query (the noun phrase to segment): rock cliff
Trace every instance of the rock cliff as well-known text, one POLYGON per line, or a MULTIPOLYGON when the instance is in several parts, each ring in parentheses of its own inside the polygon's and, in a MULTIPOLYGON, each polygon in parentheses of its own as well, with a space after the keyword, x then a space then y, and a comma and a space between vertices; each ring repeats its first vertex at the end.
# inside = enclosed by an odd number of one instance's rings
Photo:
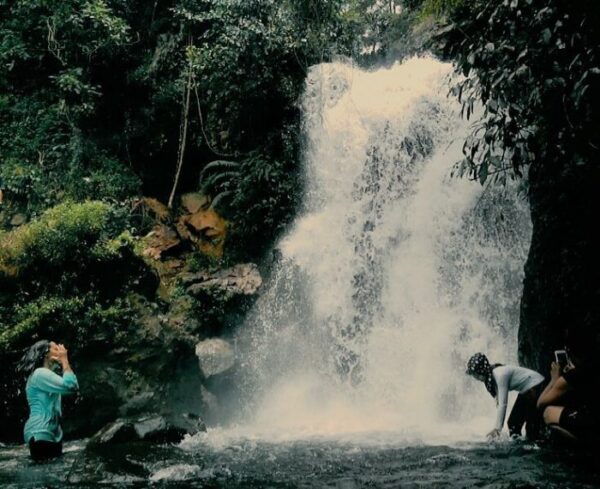
POLYGON ((530 190, 529 195, 533 232, 531 246, 526 265, 519 334, 519 356, 522 364, 547 374, 553 357, 553 351, 564 347, 567 333, 574 332, 583 334, 589 342, 598 344, 600 317, 600 234, 597 229, 600 206, 600 169, 595 165, 588 164, 566 168, 532 166, 529 175, 530 190))

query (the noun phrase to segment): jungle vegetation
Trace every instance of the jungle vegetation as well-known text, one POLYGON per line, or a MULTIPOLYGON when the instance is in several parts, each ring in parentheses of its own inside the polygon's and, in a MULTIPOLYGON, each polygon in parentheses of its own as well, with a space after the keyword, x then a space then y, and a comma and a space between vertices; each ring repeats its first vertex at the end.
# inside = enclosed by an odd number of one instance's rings
POLYGON ((228 252, 242 258, 259 259, 294 216, 303 187, 300 169, 302 139, 298 103, 308 68, 317 63, 345 56, 367 66, 383 63, 395 45, 404 41, 414 27, 433 18, 437 33, 431 46, 437 54, 452 61, 462 76, 450 93, 462 102, 467 119, 480 102, 485 114, 464 146, 465 157, 455 171, 485 184, 525 176, 530 167, 559 174, 563 170, 597 165, 599 147, 598 82, 600 78, 600 7, 592 0, 569 2, 554 0, 193 0, 0 0, 0 177, 7 197, 0 208, 0 325, 0 342, 11 342, 4 325, 11 324, 12 335, 34 329, 55 312, 85 318, 88 310, 109 319, 118 305, 115 292, 129 286, 119 278, 109 293, 93 280, 80 283, 74 273, 80 261, 92 276, 107 261, 119 259, 131 244, 118 236, 139 232, 126 214, 127 201, 145 194, 173 206, 179 193, 201 189, 215 197, 214 204, 234 224, 228 252), (16 212, 31 222, 22 229, 10 230, 9 222, 16 212), (65 300, 66 290, 76 290, 74 299, 65 300))

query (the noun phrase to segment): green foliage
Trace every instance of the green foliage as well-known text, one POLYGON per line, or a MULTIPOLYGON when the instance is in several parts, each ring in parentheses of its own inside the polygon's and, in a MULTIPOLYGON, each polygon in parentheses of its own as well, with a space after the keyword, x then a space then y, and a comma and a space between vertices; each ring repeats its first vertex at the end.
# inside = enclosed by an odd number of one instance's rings
POLYGON ((466 0, 421 0, 413 3, 413 7, 416 7, 418 2, 421 9, 421 13, 424 15, 442 16, 448 13, 455 11, 459 7, 465 4, 466 0))
POLYGON ((201 253, 197 252, 190 255, 186 263, 188 271, 192 273, 196 273, 201 271, 210 270, 216 269, 224 265, 224 261, 220 259, 201 253))
POLYGON ((600 12, 597 3, 590 0, 574 3, 551 0, 507 0, 496 2, 473 0, 450 11, 451 26, 442 31, 446 52, 455 59, 458 71, 464 76, 452 91, 462 103, 465 116, 470 117, 480 101, 484 104, 484 113, 464 147, 465 159, 457 168, 459 173, 467 174, 483 183, 491 177, 503 182, 509 172, 519 176, 527 165, 561 168, 590 164, 597 160, 600 147, 598 132, 600 113, 597 92, 593 89, 600 77, 600 33, 597 28, 600 12))
POLYGON ((344 43, 353 47, 353 57, 362 63, 366 63, 387 53, 392 43, 402 36, 406 26, 402 23, 409 16, 397 14, 396 9, 402 7, 407 7, 400 2, 383 2, 375 0, 352 0, 346 2, 342 10, 343 28, 341 34, 344 43))
POLYGON ((220 159, 206 164, 200 176, 203 189, 214 197, 213 204, 233 221, 233 232, 227 244, 250 255, 259 253, 291 219, 302 186, 299 178, 297 145, 301 134, 297 101, 301 95, 307 70, 310 65, 331 59, 336 54, 350 55, 356 52, 357 44, 354 34, 357 28, 350 20, 352 16, 341 1, 328 2, 311 0, 297 1, 232 0, 227 2, 212 0, 182 5, 175 9, 176 14, 189 29, 191 46, 187 47, 187 58, 193 72, 196 123, 202 122, 196 130, 207 150, 220 159))
POLYGON ((39 269, 64 269, 70 262, 84 267, 86 262, 109 259, 114 254, 114 250, 108 246, 109 242, 125 224, 124 216, 120 215, 110 206, 104 203, 91 201, 78 204, 63 203, 47 211, 38 219, 11 232, 5 233, 0 238, 0 271, 12 270, 18 274, 25 273, 30 274, 39 269))
POLYGON ((240 172, 241 176, 237 182, 237 187, 231 203, 231 211, 237 224, 233 231, 233 240, 240 241, 246 247, 259 246, 266 242, 271 242, 291 219, 290 209, 294 209, 298 197, 299 177, 293 166, 293 161, 284 159, 273 159, 257 154, 252 154, 241 163, 240 172))
POLYGON ((139 180, 128 167, 120 162, 121 156, 95 134, 94 127, 103 124, 97 117, 98 111, 102 112, 103 98, 107 93, 98 76, 96 66, 104 64, 106 57, 119 56, 119 50, 131 41, 129 27, 119 3, 101 0, 79 0, 41 1, 0 3, 0 87, 0 126, 0 175, 5 180, 10 201, 35 213, 66 199, 107 198, 117 199, 139 192, 139 180))
POLYGON ((207 165, 201 174, 201 186, 203 193, 214 196, 211 205, 235 223, 229 241, 229 245, 236 245, 232 252, 237 253, 244 249, 244 257, 251 256, 272 240, 291 219, 291 211, 295 206, 299 193, 298 175, 295 171, 293 159, 274 159, 263 156, 256 152, 252 152, 239 163, 225 160, 217 160, 207 165))
POLYGON ((76 349, 84 348, 96 339, 104 342, 109 339, 118 331, 127 329, 129 323, 132 319, 132 310, 126 300, 118 299, 108 304, 102 304, 93 292, 72 297, 52 296, 39 297, 30 302, 17 305, 11 312, 10 325, 3 328, 0 321, 0 350, 8 349, 29 344, 39 339, 50 338, 63 342, 76 349))
POLYGON ((205 194, 213 196, 211 204, 212 207, 218 206, 220 202, 227 199, 230 201, 233 197, 238 185, 241 176, 239 163, 233 161, 221 160, 215 160, 205 166, 200 175, 200 181, 201 191, 205 194))
POLYGON ((148 282, 147 271, 142 261, 135 256, 133 250, 133 239, 126 229, 128 222, 124 211, 102 202, 92 201, 80 203, 64 203, 48 210, 37 219, 12 231, 0 233, 0 348, 16 348, 38 337, 53 335, 76 345, 92 342, 95 335, 110 335, 126 325, 130 319, 129 306, 122 298, 131 290, 139 290, 148 282))
MULTIPOLYGON (((7 201, 35 215, 64 200, 123 199, 142 192, 163 199, 169 194, 174 175, 183 120, 185 92, 191 78, 192 90, 180 192, 193 191, 201 168, 216 158, 241 161, 251 153, 266 155, 265 160, 279 161, 294 174, 297 166, 297 154, 284 151, 290 133, 298 140, 300 135, 297 101, 303 89, 306 72, 311 65, 342 55, 358 54, 365 45, 373 45, 389 23, 390 9, 373 0, 335 1, 315 0, 177 0, 168 4, 123 2, 116 0, 34 0, 26 2, 0 2, 0 65, 7 68, 0 75, 0 113, 0 175, 6 183, 7 201)), ((294 211, 289 207, 279 214, 287 219, 294 211)), ((279 207, 287 207, 289 199, 283 200, 279 207)))
POLYGON ((65 199, 83 200, 89 198, 100 198, 121 199, 139 192, 140 182, 129 168, 119 163, 104 150, 97 147, 96 143, 85 137, 82 132, 69 126, 65 114, 42 95, 27 97, 7 95, 0 98, 0 174, 11 201, 34 213, 38 212, 65 199))
POLYGON ((335 54, 351 54, 351 48, 338 42, 342 29, 341 2, 305 1, 298 2, 265 0, 208 0, 201 2, 189 2, 178 6, 174 9, 176 16, 188 29, 191 45, 187 50, 187 58, 193 68, 197 111, 203 113, 204 126, 201 135, 210 149, 217 153, 238 153, 253 149, 264 141, 264 137, 289 120, 290 112, 302 89, 306 70, 312 64, 329 59, 335 54))
POLYGON ((270 236, 288 222, 301 187, 297 146, 301 136, 298 103, 309 66, 342 55, 371 59, 384 53, 397 34, 408 27, 395 8, 411 1, 337 0, 176 0, 172 2, 123 2, 119 0, 35 0, 14 2, 0 1, 0 66, 0 123, 0 176, 5 182, 7 203, 35 215, 65 200, 120 200, 141 193, 165 200, 172 187, 184 125, 187 134, 179 192, 196 191, 199 172, 215 158, 239 162, 253 174, 219 178, 233 182, 229 201, 248 204, 249 212, 234 211, 240 229, 256 229, 259 223, 247 220, 267 216, 264 236, 270 236), (244 181, 261 181, 266 190, 248 192, 258 200, 235 194, 246 189, 244 181), (270 176, 257 178, 257 154, 265 165, 263 173, 281 175, 281 189, 277 189, 270 176))

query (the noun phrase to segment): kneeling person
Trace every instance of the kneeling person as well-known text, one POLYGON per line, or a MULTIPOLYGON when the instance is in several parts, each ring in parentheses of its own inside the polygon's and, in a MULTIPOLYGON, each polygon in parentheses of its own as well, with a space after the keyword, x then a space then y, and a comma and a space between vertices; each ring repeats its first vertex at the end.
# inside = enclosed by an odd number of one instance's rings
POLYGON ((543 412, 543 419, 547 426, 555 432, 564 437, 575 441, 588 442, 595 442, 600 434, 600 423, 596 414, 598 403, 598 391, 600 383, 597 379, 597 369, 592 367, 590 358, 594 358, 593 352, 587 352, 591 345, 587 344, 579 348, 575 345, 567 350, 571 359, 569 364, 563 369, 555 362, 551 364, 551 381, 539 398, 537 405, 543 412))
POLYGON ((527 438, 533 440, 538 439, 541 419, 536 406, 536 401, 542 389, 544 377, 537 372, 523 367, 498 364, 490 364, 486 356, 480 352, 471 357, 468 363, 466 373, 485 384, 486 389, 496 401, 497 409, 496 423, 494 429, 487 434, 488 438, 493 439, 499 436, 504 425, 508 401, 508 391, 515 391, 519 393, 508 420, 509 432, 511 436, 520 436, 524 424, 525 425, 527 438))

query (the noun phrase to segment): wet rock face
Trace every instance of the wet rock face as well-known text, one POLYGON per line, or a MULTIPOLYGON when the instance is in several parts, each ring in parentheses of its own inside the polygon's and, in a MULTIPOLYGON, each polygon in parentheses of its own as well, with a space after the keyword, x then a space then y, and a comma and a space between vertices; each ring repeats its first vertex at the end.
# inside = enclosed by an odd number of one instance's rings
POLYGON ((204 337, 221 336, 229 334, 242 322, 247 312, 254 304, 263 281, 256 265, 251 263, 244 263, 227 269, 206 271, 182 276, 181 283, 190 297, 198 304, 203 305, 197 314, 201 315, 200 321, 206 325, 204 329, 204 337))
MULTIPOLYGON (((81 347, 71 349, 70 357, 81 386, 79 392, 64 399, 61 423, 66 439, 87 437, 113 421, 104 436, 111 440, 146 440, 155 431, 159 439, 165 432, 172 433, 170 413, 190 412, 205 416, 207 412, 218 413, 220 408, 215 392, 229 380, 228 374, 236 363, 233 348, 225 341, 217 339, 200 341, 225 334, 238 326, 253 303, 262 284, 262 278, 255 264, 242 264, 223 270, 215 270, 183 275, 202 266, 212 266, 217 260, 203 260, 197 250, 211 257, 220 256, 228 224, 210 208, 210 201, 201 194, 185 194, 175 213, 157 200, 145 198, 135 203, 132 212, 138 229, 146 233, 143 238, 137 239, 128 254, 113 267, 108 267, 100 274, 104 281, 98 286, 123 296, 129 306, 123 328, 113 334, 108 330, 83 341, 81 347), (160 418, 154 417, 134 425, 132 420, 149 412, 167 418, 170 424, 165 428, 160 418), (125 293, 111 285, 118 279, 129 285, 125 293), (188 294, 171 293, 181 280, 188 294), (221 248, 204 248, 204 244, 221 248)), ((0 441, 21 441, 22 427, 29 413, 22 390, 26 379, 15 378, 14 369, 6 369, 5 375, 0 375, 0 383, 5 393, 0 402, 4 423, 0 423, 0 441)), ((0 359, 6 365, 15 365, 21 352, 0 352, 0 359)))
POLYGON ((120 418, 131 418, 150 412, 163 414, 186 412, 201 414, 203 407, 201 392, 202 377, 194 350, 198 337, 192 335, 172 319, 170 312, 162 311, 157 304, 140 299, 135 311, 135 319, 126 333, 111 341, 107 340, 95 348, 82 351, 73 350, 72 363, 79 380, 80 390, 78 394, 64 399, 62 425, 66 438, 88 437, 107 423, 120 418))
POLYGON ((534 167, 530 170, 530 203, 533 232, 531 246, 526 264, 519 333, 519 356, 522 364, 546 374, 553 359, 554 350, 564 348, 568 331, 583 335, 590 344, 594 344, 597 353, 600 318, 600 233, 596 230, 600 205, 600 170, 587 165, 566 170, 545 167, 541 169, 534 167))
POLYGON ((166 416, 158 414, 150 414, 133 418, 118 419, 104 427, 93 436, 88 444, 88 448, 94 448, 99 446, 140 441, 156 443, 179 443, 186 434, 193 435, 200 432, 206 431, 206 426, 198 416, 187 413, 176 415, 166 416))
POLYGON ((107 425, 94 435, 90 441, 90 446, 117 443, 126 443, 135 440, 137 436, 132 422, 125 420, 119 419, 107 425))
POLYGON ((164 257, 175 254, 182 249, 182 241, 176 231, 172 228, 163 224, 157 224, 153 229, 146 237, 146 248, 142 254, 155 260, 160 260, 164 257))
POLYGON ((169 257, 178 255, 187 250, 196 249, 206 256, 212 258, 222 258, 228 229, 230 224, 210 206, 211 201, 208 197, 198 193, 190 193, 182 196, 180 205, 176 213, 155 199, 145 198, 140 200, 136 205, 135 211, 141 215, 141 221, 146 217, 154 218, 154 226, 145 238, 145 245, 144 256, 157 260, 162 260, 169 257))
POLYGON ((219 338, 214 338, 199 342, 196 346, 195 351, 199 362, 199 366, 203 376, 208 379, 213 376, 229 371, 235 365, 235 354, 233 349, 227 341, 219 338))
POLYGON ((225 239, 227 234, 228 226, 228 222, 213 209, 210 206, 210 201, 206 196, 195 193, 182 195, 181 202, 181 208, 183 213, 177 220, 177 231, 182 238, 192 243, 194 247, 207 256, 220 259, 223 255, 225 239))
POLYGON ((217 290, 223 293, 228 297, 232 297, 237 295, 244 296, 248 296, 255 295, 262 284, 262 278, 257 266, 253 263, 237 264, 230 268, 213 272, 202 272, 185 276, 182 281, 187 287, 186 289, 189 294, 196 297, 201 297, 212 294, 211 292, 217 290))
POLYGON ((227 382, 227 375, 235 365, 234 349, 225 340, 214 338, 201 341, 208 336, 218 336, 237 326, 256 297, 262 279, 255 264, 243 264, 227 270, 200 273, 186 276, 187 287, 196 286, 203 291, 197 298, 186 296, 173 299, 167 310, 141 297, 136 307, 135 321, 127 335, 120 336, 120 342, 98 352, 74 352, 74 364, 80 381, 81 391, 76 399, 65 399, 64 407, 63 428, 67 437, 88 436, 107 423, 120 418, 129 418, 146 413, 190 412, 204 415, 208 412, 218 412, 218 401, 210 391, 219 383, 227 382))

